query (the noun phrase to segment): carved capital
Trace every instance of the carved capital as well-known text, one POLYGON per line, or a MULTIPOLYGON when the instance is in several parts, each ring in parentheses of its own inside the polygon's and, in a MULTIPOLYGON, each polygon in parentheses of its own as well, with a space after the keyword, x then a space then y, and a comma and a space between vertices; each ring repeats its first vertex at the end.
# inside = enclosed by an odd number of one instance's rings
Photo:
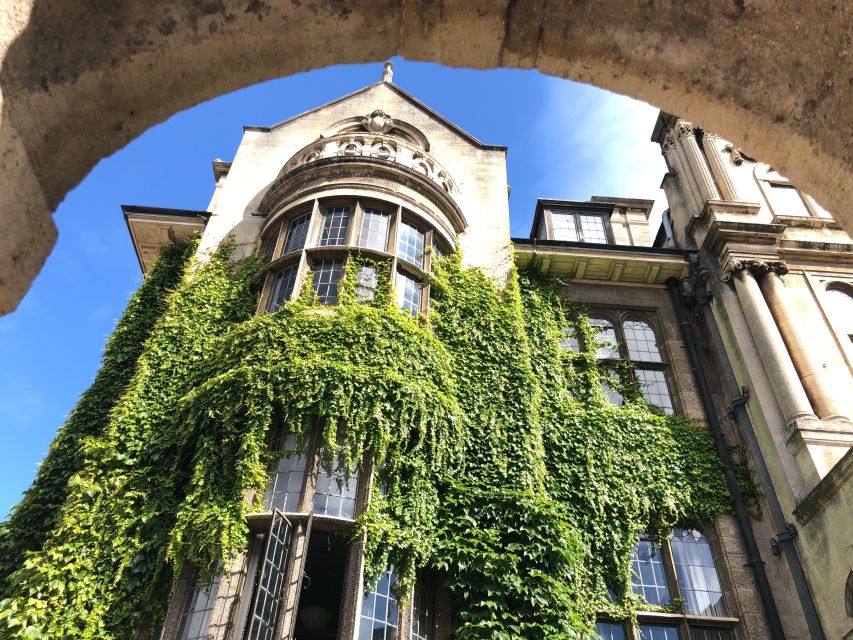
POLYGON ((727 282, 737 275, 748 273, 752 274, 756 279, 760 279, 770 273, 774 273, 780 276, 789 272, 787 266, 784 262, 776 261, 771 261, 756 259, 745 259, 733 258, 728 261, 724 267, 721 279, 727 282))
POLYGON ((665 136, 661 144, 663 154, 667 157, 674 147, 677 141, 695 134, 695 126, 689 122, 679 120, 669 131, 665 136))

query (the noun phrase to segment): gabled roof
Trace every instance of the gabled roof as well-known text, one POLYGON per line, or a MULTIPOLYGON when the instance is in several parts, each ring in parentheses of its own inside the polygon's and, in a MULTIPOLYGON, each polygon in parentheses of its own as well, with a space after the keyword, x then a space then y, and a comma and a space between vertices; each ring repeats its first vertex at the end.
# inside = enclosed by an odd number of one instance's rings
POLYGON ((508 147, 501 145, 490 145, 482 143, 481 141, 432 109, 403 89, 391 82, 379 81, 321 105, 296 115, 270 126, 244 126, 244 131, 254 131, 269 132, 286 125, 307 115, 337 104, 382 85, 387 87, 409 102, 440 122, 473 145, 486 150, 506 151, 508 147))

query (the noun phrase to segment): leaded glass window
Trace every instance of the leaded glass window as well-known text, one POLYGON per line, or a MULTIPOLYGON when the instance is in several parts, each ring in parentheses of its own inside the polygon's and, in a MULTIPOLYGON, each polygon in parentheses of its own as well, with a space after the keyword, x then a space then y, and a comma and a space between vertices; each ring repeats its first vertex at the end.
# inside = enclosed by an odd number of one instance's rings
POLYGON ((578 218, 580 226, 582 240, 587 243, 606 244, 608 243, 607 233, 603 217, 599 215, 589 215, 579 214, 578 218))
POLYGON ((297 512, 302 492, 308 457, 305 452, 298 449, 295 433, 287 435, 282 444, 283 454, 280 459, 275 473, 265 494, 265 506, 267 511, 278 509, 283 512, 297 512))
POLYGON ((596 622, 596 632, 599 640, 625 640, 625 635, 624 628, 619 624, 608 622, 596 622))
POLYGON ((631 572, 632 592, 636 595, 642 596, 648 604, 662 606, 670 604, 670 598, 660 545, 651 541, 647 535, 643 535, 637 543, 631 556, 631 572))
POLYGON ((330 471, 323 464, 318 470, 313 503, 313 514, 346 518, 354 518, 358 473, 357 469, 348 474, 342 460, 334 459, 330 471))
POLYGON ((268 259, 272 258, 280 229, 280 225, 276 224, 273 228, 266 233, 259 249, 259 255, 260 255, 268 259))
POLYGON ((221 571, 217 571, 210 585, 206 587, 197 585, 188 601, 182 616, 177 635, 178 640, 206 640, 208 633, 219 588, 221 571))
POLYGON ((680 640, 680 634, 677 627, 669 626, 645 624, 640 624, 640 640, 680 640))
POLYGON ((673 407, 671 398, 669 392, 664 371, 655 369, 645 369, 637 367, 635 371, 643 398, 649 403, 661 407, 667 415, 673 414, 673 407))
POLYGON ((654 331, 648 323, 640 320, 628 320, 623 323, 623 328, 629 356, 631 360, 647 362, 662 362, 660 353, 654 331))
POLYGON ((593 243, 598 244, 610 244, 610 237, 607 223, 603 214, 560 211, 551 211, 551 221, 552 239, 560 241, 593 243))
POLYGON ((348 240, 348 233, 351 214, 351 206, 336 206, 334 207, 327 207, 324 212, 323 226, 319 246, 337 246, 346 245, 348 240))
POLYGON ((402 259, 421 268, 423 267, 424 249, 424 233, 406 222, 401 221, 398 232, 398 241, 397 256, 402 259))
POLYGON ((616 332, 612 323, 605 318, 591 317, 589 320, 590 325, 598 329, 596 339, 599 345, 596 351, 596 357, 599 359, 617 359, 621 356, 618 349, 616 332))
POLYGON ((362 606, 358 640, 396 640, 398 623, 398 608, 396 598, 392 591, 397 579, 392 566, 383 571, 376 587, 365 595, 362 606))
POLYGON ((702 533, 694 529, 677 529, 673 530, 670 540, 671 548, 682 597, 685 601, 685 612, 696 615, 726 617, 728 613, 723 598, 723 594, 708 541, 702 533))
POLYGON ((314 263, 313 270, 313 284, 314 290, 320 303, 326 305, 334 305, 338 303, 339 285, 343 269, 343 259, 323 259, 314 263))
POLYGON ((359 246, 385 252, 390 222, 390 214, 376 209, 365 208, 359 239, 359 246))
POLYGON ((378 283, 378 276, 376 267, 371 265, 361 265, 356 273, 355 292, 355 296, 358 301, 366 301, 374 299, 378 283))
POLYGON ((403 272, 398 271, 396 291, 397 293, 397 301, 400 307, 414 316, 418 314, 421 308, 422 286, 420 282, 414 278, 403 272))
POLYGON ((277 311, 291 297, 294 290, 298 271, 298 265, 294 264, 284 268, 276 274, 271 295, 268 303, 267 310, 271 313, 277 311))
POLYGON ((266 537, 266 545, 254 594, 254 599, 250 610, 248 628, 245 636, 247 640, 273 640, 281 602, 281 595, 291 536, 291 528, 289 523, 278 510, 274 515, 270 529, 266 537))
POLYGON ((691 625, 690 629, 694 640, 734 640, 734 636, 733 632, 730 628, 712 627, 701 627, 691 625))
POLYGON ((580 351, 578 338, 577 338, 574 327, 564 327, 564 336, 560 343, 560 347, 564 350, 568 350, 576 352, 580 351))
POLYGON ((309 213, 291 220, 289 227, 286 240, 282 250, 282 255, 302 249, 305 245, 310 224, 311 214, 309 213))
POLYGON ((576 226, 574 214, 558 213, 552 212, 552 221, 553 239, 560 241, 578 241, 579 238, 576 226))
POLYGON ((622 406, 624 403, 624 399, 621 393, 610 385, 603 377, 600 381, 600 385, 605 396, 609 403, 616 406, 622 406))

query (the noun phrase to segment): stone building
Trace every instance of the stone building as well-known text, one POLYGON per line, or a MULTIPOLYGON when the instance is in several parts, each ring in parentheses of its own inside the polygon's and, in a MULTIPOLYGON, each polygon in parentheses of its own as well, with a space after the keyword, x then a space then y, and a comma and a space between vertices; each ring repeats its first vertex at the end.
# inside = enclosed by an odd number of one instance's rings
MULTIPOLYGON (((483 269, 494 281, 505 284, 514 267, 534 267, 567 283, 571 299, 586 306, 592 323, 609 342, 596 352, 601 361, 631 360, 645 400, 668 413, 681 413, 706 424, 716 437, 724 465, 733 477, 730 447, 741 452, 761 490, 760 509, 749 510, 735 482, 731 486, 736 512, 699 528, 678 528, 659 545, 642 537, 632 558, 634 592, 653 606, 637 612, 637 624, 600 620, 599 637, 698 640, 849 637, 853 628, 853 509, 851 404, 853 400, 853 244, 829 215, 770 168, 752 160, 730 144, 664 113, 653 131, 670 168, 663 180, 669 206, 657 236, 648 227, 652 201, 603 197, 584 202, 539 200, 529 239, 510 239, 505 148, 481 143, 395 85, 388 67, 382 81, 271 127, 248 127, 232 162, 214 161, 215 191, 206 212, 124 207, 125 216, 143 271, 151 267, 161 246, 170 241, 201 233, 200 256, 206 255, 227 237, 235 239, 238 256, 257 252, 269 258, 258 313, 276 311, 308 284, 322 303, 334 305, 347 258, 355 252, 390 260, 398 305, 412 315, 428 312, 430 261, 459 247, 466 265, 483 269), (683 600, 680 611, 661 609, 683 600)), ((435 577, 421 576, 407 607, 399 610, 391 589, 395 576, 388 571, 371 593, 362 592, 363 555, 359 540, 345 545, 334 533, 349 530, 371 496, 358 474, 342 483, 318 462, 322 451, 284 440, 282 458, 265 496, 265 510, 247 518, 254 535, 248 551, 221 572, 208 590, 196 589, 192 570, 181 575, 160 636, 163 640, 263 638, 438 640, 451 637, 452 602, 435 577)), ((377 273, 364 266, 357 274, 358 295, 373 296, 377 273)), ((579 338, 567 332, 564 348, 577 350, 579 338)), ((614 405, 623 402, 615 388, 605 389, 614 405)))

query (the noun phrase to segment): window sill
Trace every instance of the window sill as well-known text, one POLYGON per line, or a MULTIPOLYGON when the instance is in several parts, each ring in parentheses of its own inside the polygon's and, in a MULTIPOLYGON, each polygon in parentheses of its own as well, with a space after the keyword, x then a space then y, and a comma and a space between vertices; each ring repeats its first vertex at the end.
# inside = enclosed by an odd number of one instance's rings
POLYGON ((841 229, 839 225, 834 219, 810 216, 773 215, 773 224, 781 224, 787 227, 797 228, 820 229, 818 228, 841 229))
POLYGON ((731 617, 705 616, 700 616, 692 614, 685 614, 639 610, 635 612, 638 620, 642 622, 667 622, 671 623, 684 621, 691 625, 700 625, 724 627, 730 627, 740 622, 739 618, 731 617))
MULTIPOLYGON (((313 525, 311 526, 319 528, 324 531, 341 531, 350 530, 354 524, 355 520, 350 518, 313 514, 313 525)), ((272 522, 273 512, 268 511, 250 513, 246 515, 246 522, 250 530, 255 532, 267 530, 272 522)), ((312 514, 301 512, 284 512, 284 516, 293 524, 303 522, 307 522, 308 518, 312 514)))

